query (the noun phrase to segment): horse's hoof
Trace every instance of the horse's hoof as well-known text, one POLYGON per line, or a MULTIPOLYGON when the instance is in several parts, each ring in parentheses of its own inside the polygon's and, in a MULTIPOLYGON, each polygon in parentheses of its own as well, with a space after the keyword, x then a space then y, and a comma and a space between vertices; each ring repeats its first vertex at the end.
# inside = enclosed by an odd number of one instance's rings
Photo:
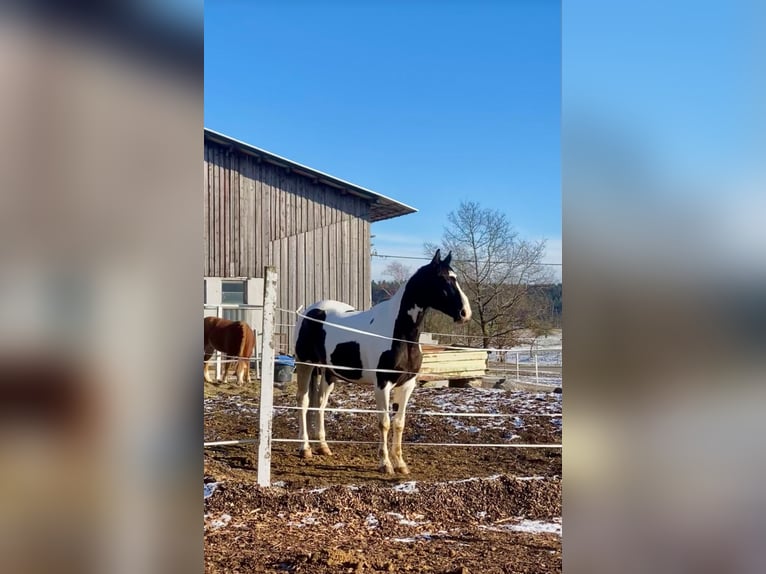
POLYGON ((310 448, 306 448, 308 449, 303 449, 299 451, 299 454, 300 458, 307 459, 312 458, 313 454, 310 448))
POLYGON ((398 467, 394 469, 397 474, 403 475, 407 475, 411 474, 406 464, 404 466, 398 467))
POLYGON ((329 447, 326 445, 320 445, 320 446, 318 450, 318 454, 322 455, 331 456, 333 454, 329 447))
POLYGON ((388 465, 380 465, 378 469, 380 473, 391 476, 394 475, 394 471, 392 466, 390 464, 388 465))

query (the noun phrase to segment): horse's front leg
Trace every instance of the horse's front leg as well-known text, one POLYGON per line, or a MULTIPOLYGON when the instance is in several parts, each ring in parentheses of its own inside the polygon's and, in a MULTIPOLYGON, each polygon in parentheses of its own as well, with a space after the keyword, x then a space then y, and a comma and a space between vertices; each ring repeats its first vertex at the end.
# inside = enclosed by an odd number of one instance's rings
POLYGON ((299 453, 302 458, 312 458, 312 453, 309 442, 309 437, 307 421, 307 412, 309 404, 309 387, 310 381, 314 367, 310 365, 299 364, 296 366, 297 384, 296 401, 299 408, 299 439, 301 442, 299 449, 299 453))
POLYGON ((416 380, 414 377, 401 385, 393 388, 391 401, 394 412, 393 421, 393 430, 392 451, 393 467, 395 472, 405 475, 409 474, 409 469, 403 459, 401 442, 405 423, 405 418, 406 408, 410 397, 416 385, 416 380))
POLYGON ((385 382, 384 386, 381 388, 380 384, 376 384, 375 391, 376 404, 378 410, 380 439, 379 450, 379 455, 380 459, 379 466, 379 470, 389 475, 393 475, 394 471, 389 457, 388 446, 388 435, 390 427, 389 410, 389 397, 391 386, 391 382, 385 382))
POLYGON ((319 454, 331 456, 332 452, 326 442, 326 437, 324 421, 324 410, 328 404, 329 398, 334 386, 334 381, 325 376, 321 378, 319 402, 319 410, 317 416, 317 424, 318 430, 317 437, 320 443, 319 448, 319 454))

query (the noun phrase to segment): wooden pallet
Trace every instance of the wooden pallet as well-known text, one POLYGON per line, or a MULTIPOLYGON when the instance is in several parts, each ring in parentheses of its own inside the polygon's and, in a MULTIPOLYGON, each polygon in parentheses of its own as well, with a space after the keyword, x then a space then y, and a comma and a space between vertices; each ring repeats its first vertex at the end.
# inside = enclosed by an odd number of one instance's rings
POLYGON ((488 351, 484 350, 470 349, 461 350, 447 349, 434 345, 421 345, 423 360, 418 381, 423 381, 481 378, 486 374, 488 351))

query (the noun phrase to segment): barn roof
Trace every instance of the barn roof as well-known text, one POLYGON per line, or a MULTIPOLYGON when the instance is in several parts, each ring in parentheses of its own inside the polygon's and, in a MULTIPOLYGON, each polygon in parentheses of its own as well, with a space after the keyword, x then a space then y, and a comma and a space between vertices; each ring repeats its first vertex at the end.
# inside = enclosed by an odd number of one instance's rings
POLYGON ((370 206, 370 221, 374 222, 388 219, 407 214, 417 212, 417 209, 378 193, 317 170, 298 163, 218 132, 205 128, 204 132, 205 140, 214 142, 237 150, 243 153, 259 157, 264 161, 284 167, 289 167, 292 171, 322 184, 337 188, 369 200, 370 206))

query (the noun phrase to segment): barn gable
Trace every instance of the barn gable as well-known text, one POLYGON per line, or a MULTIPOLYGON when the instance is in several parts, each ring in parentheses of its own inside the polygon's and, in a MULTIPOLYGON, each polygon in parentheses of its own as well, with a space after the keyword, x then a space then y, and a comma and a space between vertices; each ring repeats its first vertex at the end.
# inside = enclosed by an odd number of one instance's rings
MULTIPOLYGON (((338 299, 363 310, 371 306, 370 226, 373 222, 415 212, 413 208, 387 197, 213 131, 205 129, 203 202, 204 218, 204 276, 226 279, 262 277, 264 266, 275 266, 279 273, 278 307, 292 310, 324 298, 338 299)), ((292 333, 287 327, 279 329, 284 351, 292 333)), ((277 317, 279 326, 291 324, 295 319, 284 315, 277 317)))

